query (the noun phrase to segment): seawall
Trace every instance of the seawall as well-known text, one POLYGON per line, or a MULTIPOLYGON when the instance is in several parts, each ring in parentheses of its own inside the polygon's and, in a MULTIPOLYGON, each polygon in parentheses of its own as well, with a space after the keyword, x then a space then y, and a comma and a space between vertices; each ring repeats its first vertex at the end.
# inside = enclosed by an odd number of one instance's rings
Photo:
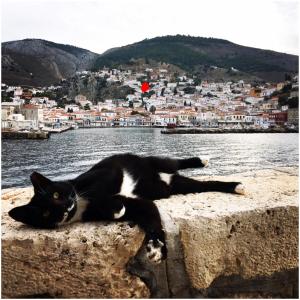
POLYGON ((2 138, 5 139, 48 139, 50 138, 50 134, 51 133, 42 131, 38 132, 31 132, 13 131, 2 131, 2 138))
POLYGON ((243 182, 247 190, 246 196, 220 193, 193 194, 184 196, 180 195, 157 201, 167 235, 168 259, 158 266, 150 265, 144 256, 143 238, 145 234, 137 227, 127 223, 98 223, 74 224, 55 230, 36 230, 16 222, 8 217, 7 213, 12 207, 28 202, 32 194, 32 188, 2 190, 2 298, 29 297, 86 298, 145 298, 150 297, 165 298, 198 297, 211 298, 222 297, 245 298, 278 297, 283 298, 298 297, 298 170, 294 168, 281 168, 274 170, 263 170, 229 176, 198 177, 202 180, 238 180, 243 182))
POLYGON ((259 129, 245 129, 247 128, 239 129, 233 129, 211 128, 175 128, 173 129, 167 129, 161 130, 162 135, 163 134, 216 134, 237 133, 288 133, 297 133, 300 131, 297 129, 281 128, 259 129))

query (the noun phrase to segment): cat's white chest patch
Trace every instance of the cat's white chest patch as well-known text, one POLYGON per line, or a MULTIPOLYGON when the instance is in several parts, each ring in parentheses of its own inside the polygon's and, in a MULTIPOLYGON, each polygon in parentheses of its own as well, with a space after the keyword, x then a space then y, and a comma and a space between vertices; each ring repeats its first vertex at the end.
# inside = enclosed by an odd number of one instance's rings
POLYGON ((172 179, 173 174, 163 173, 159 173, 159 174, 161 181, 165 182, 168 186, 169 185, 172 179))
POLYGON ((89 203, 88 200, 85 199, 77 195, 76 198, 76 205, 77 205, 75 214, 74 215, 70 220, 66 221, 64 220, 67 218, 65 218, 59 223, 62 224, 69 224, 77 221, 81 221, 82 220, 82 216, 84 212, 85 212, 88 204, 89 203))
POLYGON ((123 170, 123 179, 120 190, 119 195, 131 198, 136 198, 136 195, 133 194, 134 188, 135 190, 136 182, 131 175, 125 170, 123 170))

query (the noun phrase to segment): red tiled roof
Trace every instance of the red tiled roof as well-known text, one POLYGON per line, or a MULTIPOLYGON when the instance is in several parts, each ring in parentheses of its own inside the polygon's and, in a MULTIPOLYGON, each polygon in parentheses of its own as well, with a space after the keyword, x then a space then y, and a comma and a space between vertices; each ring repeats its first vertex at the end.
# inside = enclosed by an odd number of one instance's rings
POLYGON ((37 109, 40 107, 37 105, 30 104, 26 104, 22 106, 22 109, 37 109))

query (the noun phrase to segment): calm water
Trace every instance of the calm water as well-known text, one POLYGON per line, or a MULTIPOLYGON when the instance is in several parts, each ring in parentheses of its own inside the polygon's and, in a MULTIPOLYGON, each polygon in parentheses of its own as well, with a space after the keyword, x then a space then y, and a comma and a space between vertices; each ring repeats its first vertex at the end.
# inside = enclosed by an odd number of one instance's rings
POLYGON ((210 168, 183 171, 182 174, 189 175, 198 175, 227 174, 265 168, 272 168, 282 166, 298 166, 298 134, 228 134, 162 135, 159 129, 124 128, 114 129, 81 129, 54 135, 48 140, 2 140, 2 188, 17 186, 26 186, 30 184, 29 175, 34 171, 38 171, 54 179, 66 179, 71 178, 87 170, 94 164, 103 158, 117 153, 132 152, 142 155, 155 155, 176 157, 180 158, 194 156, 209 155, 211 159, 210 168))

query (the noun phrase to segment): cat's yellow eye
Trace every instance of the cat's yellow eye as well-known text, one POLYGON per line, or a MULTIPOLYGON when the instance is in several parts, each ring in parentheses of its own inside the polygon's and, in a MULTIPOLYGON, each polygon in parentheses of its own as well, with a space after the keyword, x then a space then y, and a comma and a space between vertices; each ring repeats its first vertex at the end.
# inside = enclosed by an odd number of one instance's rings
POLYGON ((54 199, 58 199, 59 197, 59 193, 58 192, 54 192, 53 197, 54 199))

